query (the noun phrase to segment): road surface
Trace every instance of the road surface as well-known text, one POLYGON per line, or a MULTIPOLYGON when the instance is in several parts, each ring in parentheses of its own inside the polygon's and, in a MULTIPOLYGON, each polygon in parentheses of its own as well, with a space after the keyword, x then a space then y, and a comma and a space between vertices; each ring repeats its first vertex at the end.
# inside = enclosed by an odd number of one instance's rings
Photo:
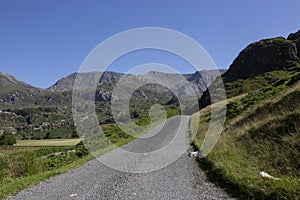
POLYGON ((118 164, 122 163, 122 165, 133 171, 141 172, 150 170, 149 165, 154 162, 152 155, 146 155, 148 153, 162 148, 172 140, 176 134, 177 129, 185 136, 188 125, 189 117, 184 116, 182 126, 179 127, 181 117, 174 117, 168 120, 163 127, 159 126, 148 133, 144 138, 140 138, 122 147, 125 150, 138 153, 146 153, 144 158, 137 157, 140 160, 129 160, 133 158, 129 158, 120 157, 120 150, 115 150, 100 157, 99 160, 95 159, 88 162, 84 165, 65 174, 59 175, 30 188, 24 190, 14 196, 7 197, 11 200, 75 200, 122 199, 126 200, 135 199, 141 199, 145 200, 150 199, 166 200, 171 199, 184 199, 188 200, 199 199, 229 199, 230 197, 222 190, 218 188, 207 180, 205 174, 195 165, 193 160, 188 157, 187 151, 176 161, 165 167, 155 171, 144 173, 125 172, 114 169, 104 164, 98 160, 106 161, 113 158, 118 164))

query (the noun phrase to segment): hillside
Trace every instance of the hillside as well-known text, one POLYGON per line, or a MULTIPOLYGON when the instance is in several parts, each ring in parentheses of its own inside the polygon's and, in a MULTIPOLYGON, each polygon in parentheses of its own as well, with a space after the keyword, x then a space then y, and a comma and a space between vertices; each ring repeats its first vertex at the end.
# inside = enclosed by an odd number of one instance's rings
POLYGON ((14 76, 0 72, 0 107, 9 107, 13 104, 19 104, 24 106, 27 105, 31 104, 35 101, 33 100, 38 97, 42 91, 41 89, 37 88, 18 80, 14 76))
MULTIPOLYGON (((261 89, 267 88, 271 85, 283 79, 282 82, 286 79, 297 79, 300 71, 300 59, 299 54, 300 50, 299 45, 300 35, 300 31, 290 34, 287 38, 279 37, 269 39, 265 39, 251 44, 244 48, 230 66, 229 68, 221 77, 225 87, 227 99, 229 98, 261 89)), ((200 107, 204 107, 210 104, 209 90, 206 90, 199 101, 200 107)), ((214 88, 218 88, 221 83, 220 78, 210 87, 214 88)), ((291 84, 297 80, 290 80, 291 84)))
MULTIPOLYGON (((251 44, 240 53, 228 70, 222 77, 225 83, 226 92, 228 96, 225 127, 219 140, 215 147, 208 156, 201 160, 201 165, 207 172, 210 178, 219 184, 232 194, 242 199, 298 199, 300 195, 299 191, 300 185, 299 177, 300 161, 300 109, 300 80, 299 47, 299 32, 290 35, 287 40, 282 37, 264 40, 251 44), (263 171, 281 179, 275 180, 261 177, 259 173, 263 171)), ((204 138, 210 122, 210 113, 211 109, 208 90, 200 101, 205 108, 192 116, 191 127, 193 132, 196 136, 194 143, 195 147, 201 151, 205 151, 204 138), (199 126, 197 131, 198 122, 199 126)), ((220 83, 218 79, 214 84, 215 88, 220 83)))

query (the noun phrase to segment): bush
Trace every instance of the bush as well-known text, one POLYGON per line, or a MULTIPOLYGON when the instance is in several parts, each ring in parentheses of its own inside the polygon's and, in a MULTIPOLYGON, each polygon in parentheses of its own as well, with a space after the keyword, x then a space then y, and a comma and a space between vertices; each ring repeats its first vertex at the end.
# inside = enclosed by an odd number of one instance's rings
POLYGON ((76 154, 78 157, 82 157, 88 154, 89 153, 87 149, 85 147, 82 141, 81 141, 75 146, 76 154))
POLYGON ((234 102, 231 102, 227 104, 227 119, 231 119, 240 114, 244 109, 244 107, 241 102, 237 102, 238 101, 234 102))
POLYGON ((12 145, 16 144, 16 139, 14 135, 11 132, 5 131, 4 132, 0 137, 0 146, 7 145, 12 145))

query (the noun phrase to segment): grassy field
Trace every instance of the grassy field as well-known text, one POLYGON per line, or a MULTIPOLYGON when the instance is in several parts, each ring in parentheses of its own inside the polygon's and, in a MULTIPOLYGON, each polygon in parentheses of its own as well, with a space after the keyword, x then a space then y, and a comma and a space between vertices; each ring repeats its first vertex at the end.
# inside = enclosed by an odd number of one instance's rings
POLYGON ((0 199, 3 199, 9 195, 17 192, 25 188, 35 184, 41 181, 80 166, 89 160, 93 158, 84 148, 82 145, 77 143, 81 140, 77 139, 64 140, 61 139, 57 140, 40 140, 18 141, 17 146, 0 146, 0 199), (67 152, 64 154, 55 154, 58 152, 67 152), (69 151, 67 150, 75 150, 75 152, 66 153, 69 151))
MULTIPOLYGON (((210 178, 223 187, 230 193, 242 199, 300 199, 300 145, 300 83, 289 87, 283 86, 279 84, 275 87, 269 89, 273 92, 269 93, 262 91, 258 91, 233 98, 228 100, 226 120, 224 130, 218 142, 209 155, 200 161, 201 167, 206 171, 210 178), (264 171, 276 177, 280 178, 280 180, 265 179, 260 176, 260 171, 264 171)), ((207 107, 198 113, 194 114, 191 121, 191 129, 196 138, 194 142, 194 146, 201 151, 203 142, 210 122, 210 107, 207 107), (199 129, 196 128, 199 122, 199 129)))
POLYGON ((31 147, 29 146, 36 147, 55 146, 74 146, 81 141, 79 140, 81 139, 44 139, 40 140, 18 140, 16 145, 14 146, 31 147))

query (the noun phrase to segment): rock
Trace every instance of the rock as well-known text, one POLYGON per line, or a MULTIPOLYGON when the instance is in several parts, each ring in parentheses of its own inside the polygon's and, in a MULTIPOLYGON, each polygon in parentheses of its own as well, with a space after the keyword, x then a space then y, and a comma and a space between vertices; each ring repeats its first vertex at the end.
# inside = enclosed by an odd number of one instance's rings
MULTIPOLYGON (((244 49, 233 62, 230 67, 228 71, 222 76, 225 82, 231 82, 240 79, 244 79, 249 77, 258 75, 270 71, 277 70, 286 68, 292 65, 295 61, 299 61, 298 52, 296 44, 293 41, 280 37, 269 39, 265 39, 251 44, 244 49)), ((293 35, 289 37, 291 38, 297 37, 293 35)))
POLYGON ((289 35, 287 39, 292 41, 296 44, 297 48, 297 54, 300 59, 300 30, 299 30, 295 33, 293 33, 289 35))
POLYGON ((70 194, 69 197, 77 197, 79 195, 77 194, 70 194))
POLYGON ((277 177, 272 176, 269 174, 263 171, 262 171, 259 173, 262 178, 265 178, 275 180, 282 180, 279 178, 275 178, 277 177))
POLYGON ((189 157, 198 157, 199 156, 199 152, 197 151, 193 152, 191 152, 189 153, 189 157))

